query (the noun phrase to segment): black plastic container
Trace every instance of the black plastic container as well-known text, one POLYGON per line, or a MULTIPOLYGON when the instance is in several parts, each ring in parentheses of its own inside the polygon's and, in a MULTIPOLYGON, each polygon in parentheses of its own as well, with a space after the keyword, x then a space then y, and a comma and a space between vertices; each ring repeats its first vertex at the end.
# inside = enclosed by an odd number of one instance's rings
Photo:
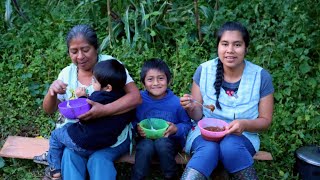
POLYGON ((296 169, 298 172, 301 179, 306 180, 320 180, 320 146, 305 146, 296 150, 296 169))

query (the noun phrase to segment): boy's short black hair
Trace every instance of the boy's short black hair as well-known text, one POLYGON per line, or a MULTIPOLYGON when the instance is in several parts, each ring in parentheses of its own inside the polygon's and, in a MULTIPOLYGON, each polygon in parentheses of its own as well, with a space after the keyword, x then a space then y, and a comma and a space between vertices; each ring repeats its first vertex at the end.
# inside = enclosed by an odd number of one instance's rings
POLYGON ((171 74, 170 70, 168 66, 162 59, 157 58, 153 58, 144 62, 143 66, 142 67, 140 75, 140 79, 143 84, 145 84, 144 80, 148 71, 151 69, 155 69, 161 71, 159 72, 164 72, 167 78, 167 82, 169 83, 171 79, 171 74))
POLYGON ((127 77, 125 68, 119 61, 115 59, 110 59, 112 60, 107 60, 99 62, 95 65, 93 70, 93 74, 97 81, 101 84, 101 88, 106 87, 109 83, 112 87, 112 90, 119 90, 123 89, 126 83, 126 81, 127 77))

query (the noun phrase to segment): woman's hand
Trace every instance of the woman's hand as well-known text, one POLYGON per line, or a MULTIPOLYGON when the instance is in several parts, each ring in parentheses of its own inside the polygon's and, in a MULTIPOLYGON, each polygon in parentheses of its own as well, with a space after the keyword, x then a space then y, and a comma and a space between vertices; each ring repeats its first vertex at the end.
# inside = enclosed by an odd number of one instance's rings
POLYGON ((54 96, 58 94, 64 94, 66 93, 67 85, 67 84, 60 80, 55 80, 50 86, 49 91, 48 89, 48 94, 51 94, 49 95, 54 96))
POLYGON ((233 121, 226 127, 228 130, 227 134, 233 134, 240 135, 245 131, 246 121, 247 120, 235 120, 233 121))
POLYGON ((145 138, 146 136, 144 132, 140 126, 140 124, 137 124, 137 127, 138 133, 141 137, 145 138))
POLYGON ((178 129, 177 128, 175 124, 170 122, 166 122, 170 125, 169 126, 165 132, 164 135, 164 137, 169 137, 171 135, 176 133, 178 129))
POLYGON ((50 114, 54 113, 57 109, 57 107, 60 102, 57 97, 57 94, 66 94, 67 84, 60 80, 55 80, 50 86, 48 91, 43 101, 43 108, 46 113, 50 114))
POLYGON ((192 95, 188 94, 184 94, 181 98, 180 96, 180 104, 187 112, 190 118, 192 118, 194 120, 200 120, 203 116, 203 112, 202 107, 201 105, 197 103, 193 103, 192 101, 193 99, 199 102, 202 102, 202 99, 199 98, 199 99, 194 98, 192 95))
POLYGON ((194 107, 193 108, 193 103, 191 102, 192 98, 192 95, 188 94, 184 94, 181 98, 180 96, 180 103, 183 108, 188 111, 191 111, 194 107))
POLYGON ((241 134, 245 131, 252 132, 260 132, 266 130, 270 125, 272 121, 273 107, 274 102, 273 99, 273 94, 271 94, 267 96, 260 99, 259 106, 259 117, 253 120, 245 119, 238 119, 231 122, 228 126, 228 134, 234 133, 235 134, 241 134))
POLYGON ((87 99, 87 102, 91 105, 91 109, 86 113, 79 116, 78 118, 81 120, 86 120, 95 119, 103 116, 104 112, 104 106, 106 106, 109 104, 104 105, 97 102, 95 102, 91 100, 87 99))

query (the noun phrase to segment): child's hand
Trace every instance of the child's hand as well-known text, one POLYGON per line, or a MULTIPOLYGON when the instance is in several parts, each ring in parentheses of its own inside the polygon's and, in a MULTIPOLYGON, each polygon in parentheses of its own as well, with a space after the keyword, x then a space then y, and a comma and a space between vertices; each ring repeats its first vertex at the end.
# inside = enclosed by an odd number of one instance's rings
POLYGON ((79 97, 83 96, 87 96, 86 92, 86 88, 84 87, 78 87, 75 91, 76 96, 79 97))
POLYGON ((145 138, 146 136, 143 130, 140 126, 141 125, 137 124, 137 128, 138 132, 141 137, 145 138))
POLYGON ((178 129, 177 128, 175 124, 170 122, 166 122, 170 125, 169 126, 165 132, 164 135, 164 137, 167 137, 171 135, 176 133, 178 129))

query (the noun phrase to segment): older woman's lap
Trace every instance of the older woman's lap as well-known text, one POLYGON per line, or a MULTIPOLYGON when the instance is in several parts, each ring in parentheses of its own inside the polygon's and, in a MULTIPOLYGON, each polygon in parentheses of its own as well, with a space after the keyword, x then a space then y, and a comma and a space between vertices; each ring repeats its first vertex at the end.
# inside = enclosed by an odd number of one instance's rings
POLYGON ((62 161, 62 174, 64 179, 76 180, 86 179, 87 173, 86 175, 87 170, 89 173, 90 179, 100 180, 105 179, 116 179, 117 173, 113 161, 120 157, 122 155, 129 151, 130 143, 130 138, 126 138, 128 139, 118 146, 113 148, 108 147, 104 149, 99 150, 90 155, 89 158, 80 155, 66 148, 64 151, 62 161))

